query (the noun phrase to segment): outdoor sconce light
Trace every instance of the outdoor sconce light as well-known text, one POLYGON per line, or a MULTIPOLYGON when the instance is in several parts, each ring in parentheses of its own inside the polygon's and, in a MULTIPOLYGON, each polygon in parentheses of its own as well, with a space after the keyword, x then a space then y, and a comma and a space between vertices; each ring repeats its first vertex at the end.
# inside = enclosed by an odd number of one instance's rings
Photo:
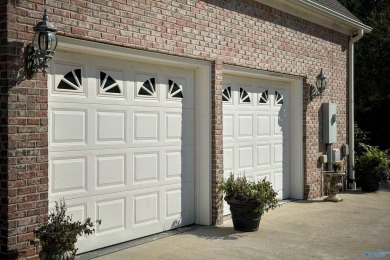
POLYGON ((49 69, 48 63, 53 57, 55 50, 57 46, 57 40, 56 33, 57 29, 55 27, 48 19, 47 11, 45 9, 43 17, 43 20, 38 23, 34 28, 35 33, 34 38, 32 43, 27 46, 26 55, 26 73, 28 78, 32 78, 35 74, 36 75, 39 69, 43 69, 42 70, 43 75, 46 75, 48 67, 49 69))
POLYGON ((320 73, 316 78, 316 86, 310 85, 310 100, 313 100, 315 97, 322 96, 323 93, 327 85, 327 81, 325 76, 323 73, 323 69, 321 69, 320 73))

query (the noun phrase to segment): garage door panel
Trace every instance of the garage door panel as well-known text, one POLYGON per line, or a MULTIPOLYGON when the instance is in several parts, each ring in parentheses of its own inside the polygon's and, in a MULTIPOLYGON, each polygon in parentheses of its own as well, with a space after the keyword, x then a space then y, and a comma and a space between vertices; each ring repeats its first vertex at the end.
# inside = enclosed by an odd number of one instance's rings
POLYGON ((116 154, 104 155, 96 155, 96 170, 95 168, 96 176, 96 190, 103 189, 114 189, 126 186, 127 180, 127 174, 128 169, 127 162, 127 157, 125 153, 121 154, 117 152, 116 154))
MULTIPOLYGON (((290 126, 289 101, 289 95, 288 84, 272 81, 228 75, 224 75, 223 92, 222 98, 223 102, 224 144, 224 177, 228 177, 232 169, 237 177, 239 175, 244 175, 251 180, 260 180, 267 176, 267 179, 271 181, 275 190, 286 191, 280 196, 288 196, 288 178, 284 178, 289 175, 289 149, 290 135, 289 130, 290 126)), ((226 211, 226 204, 223 209, 226 211)))
POLYGON ((159 141, 160 127, 159 112, 145 111, 141 112, 135 111, 134 116, 133 124, 134 142, 155 142, 159 141))
POLYGON ((96 235, 98 236, 107 233, 115 233, 126 229, 126 223, 125 219, 129 217, 126 213, 126 197, 124 193, 122 196, 108 199, 100 200, 96 201, 95 204, 96 219, 104 220, 101 224, 96 226, 96 235), (112 213, 115 212, 115 214, 112 213))
POLYGON ((232 114, 228 112, 225 112, 223 116, 223 134, 224 142, 229 141, 230 139, 230 141, 234 140, 234 114, 232 114))
POLYGON ((134 153, 133 158, 133 173, 134 171, 133 182, 135 186, 139 183, 155 183, 159 181, 160 175, 159 168, 160 170, 159 163, 159 152, 151 151, 145 152, 134 153))
POLYGON ((234 172, 235 167, 234 160, 235 156, 234 155, 234 147, 232 146, 226 146, 224 145, 223 153, 224 169, 224 178, 228 178, 229 177, 231 172, 234 172))
POLYGON ((156 233, 175 227, 194 223, 194 196, 195 152, 194 71, 180 68, 105 58, 60 52, 52 66, 48 80, 49 98, 49 202, 53 202, 64 197, 71 212, 81 221, 88 217, 102 219, 102 225, 97 226, 97 232, 87 238, 83 237, 78 240, 77 246, 80 253, 156 233))
POLYGON ((127 110, 118 111, 102 110, 104 111, 96 111, 96 129, 97 133, 96 136, 97 138, 96 143, 103 144, 108 144, 125 143, 127 134, 127 110))
POLYGON ((261 168, 270 167, 271 163, 271 144, 264 142, 262 143, 256 143, 257 153, 257 162, 256 166, 259 168, 261 168))
POLYGON ((164 223, 163 230, 167 230, 181 226, 188 225, 195 222, 194 215, 194 196, 190 195, 194 193, 194 184, 189 182, 187 183, 175 184, 166 186, 162 191, 165 195, 165 199, 163 203, 164 207, 164 223))
POLYGON ((239 160, 238 165, 238 170, 240 171, 249 170, 253 169, 253 149, 252 145, 243 145, 238 148, 238 156, 239 160))
POLYGON ((87 190, 87 156, 71 156, 67 157, 53 158, 49 161, 50 172, 51 186, 51 193, 58 196, 62 195, 73 194, 84 194, 87 190))
POLYGON ((87 145, 87 124, 88 114, 87 110, 80 108, 81 109, 59 108, 54 108, 50 110, 51 130, 50 140, 53 145, 63 145, 67 146, 72 145, 87 145))
POLYGON ((158 191, 153 191, 153 192, 137 194, 133 196, 133 203, 134 207, 133 211, 134 221, 134 226, 146 225, 155 224, 159 222, 159 197, 160 195, 158 191))
POLYGON ((259 114, 261 115, 257 115, 257 137, 260 138, 270 138, 271 136, 271 131, 272 127, 271 122, 271 115, 259 114))
POLYGON ((238 117, 238 138, 253 138, 253 116, 249 114, 239 114, 238 117))

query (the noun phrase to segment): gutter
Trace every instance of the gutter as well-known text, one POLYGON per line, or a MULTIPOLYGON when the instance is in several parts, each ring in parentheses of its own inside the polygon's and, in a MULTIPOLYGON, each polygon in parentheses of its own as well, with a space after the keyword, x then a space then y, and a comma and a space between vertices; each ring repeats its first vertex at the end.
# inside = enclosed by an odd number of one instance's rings
POLYGON ((348 168, 349 177, 352 181, 350 184, 350 189, 356 190, 355 173, 354 169, 355 163, 354 156, 355 158, 354 135, 354 43, 361 39, 364 33, 363 29, 358 30, 356 35, 351 37, 349 44, 349 134, 349 142, 350 148, 348 168))

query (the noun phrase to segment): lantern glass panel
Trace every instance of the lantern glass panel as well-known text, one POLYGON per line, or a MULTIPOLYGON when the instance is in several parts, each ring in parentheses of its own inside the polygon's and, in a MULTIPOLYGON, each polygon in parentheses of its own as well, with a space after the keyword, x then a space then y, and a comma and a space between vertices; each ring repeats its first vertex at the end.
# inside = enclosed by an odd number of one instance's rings
POLYGON ((54 52, 57 46, 57 38, 55 33, 53 32, 48 32, 48 49, 46 50, 53 52, 54 52))
POLYGON ((39 46, 39 50, 47 50, 48 48, 48 37, 47 32, 39 32, 38 41, 39 46))

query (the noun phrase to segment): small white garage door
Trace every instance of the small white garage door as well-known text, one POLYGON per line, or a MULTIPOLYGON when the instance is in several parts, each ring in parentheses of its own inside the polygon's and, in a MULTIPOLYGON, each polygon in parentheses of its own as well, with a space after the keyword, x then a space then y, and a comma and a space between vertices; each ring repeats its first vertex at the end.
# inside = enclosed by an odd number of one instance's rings
MULTIPOLYGON (((290 142, 289 125, 289 83, 261 80, 252 78, 224 75, 223 92, 223 114, 224 170, 224 178, 228 178, 232 172, 236 176, 245 176, 249 179, 255 181, 263 179, 265 177, 272 182, 274 188, 278 193, 279 199, 289 198, 289 146, 290 142)), ((225 202, 224 214, 229 214, 229 210, 225 202)))
POLYGON ((122 242, 189 224, 194 223, 194 72, 190 70, 174 67, 145 64, 106 57, 58 52, 52 64, 48 82, 49 96, 49 200, 51 204, 63 197, 68 205, 68 213, 72 214, 75 220, 83 220, 87 217, 102 220, 102 224, 96 228, 96 233, 86 238, 79 238, 77 245, 80 253, 122 242))

